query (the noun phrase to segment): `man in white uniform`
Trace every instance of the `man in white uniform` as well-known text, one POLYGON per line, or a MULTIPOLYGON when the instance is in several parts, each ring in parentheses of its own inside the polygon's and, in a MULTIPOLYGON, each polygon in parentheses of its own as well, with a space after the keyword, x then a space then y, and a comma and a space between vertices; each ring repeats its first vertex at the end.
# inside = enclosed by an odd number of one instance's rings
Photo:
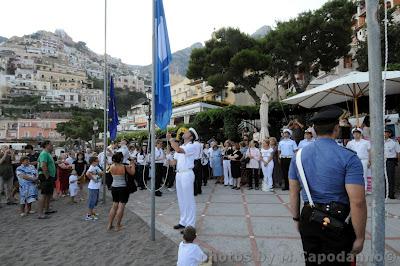
POLYGON ((127 146, 127 141, 125 140, 121 140, 120 144, 120 148, 116 151, 119 152, 121 152, 123 155, 123 164, 129 164, 129 161, 128 160, 130 156, 129 150, 127 146))
POLYGON ((166 136, 167 140, 170 141, 171 146, 175 151, 174 158, 176 161, 176 187, 178 202, 180 213, 180 219, 178 224, 174 226, 174 229, 182 229, 187 226, 191 226, 195 227, 196 215, 196 204, 194 196, 194 185, 195 176, 193 171, 195 158, 198 154, 198 149, 194 143, 192 142, 198 138, 198 134, 192 127, 188 131, 183 134, 184 145, 180 145, 172 138, 170 132, 166 136))
POLYGON ((352 132, 354 139, 348 142, 346 146, 346 148, 350 149, 357 153, 357 155, 361 161, 363 168, 363 175, 364 179, 365 189, 367 192, 367 182, 368 170, 370 166, 370 152, 371 146, 370 141, 362 139, 362 134, 363 132, 361 128, 353 128, 352 132))
POLYGON ((395 173, 396 173, 395 169, 398 164, 400 160, 400 146, 397 140, 394 140, 390 137, 392 137, 392 130, 386 127, 385 132, 384 151, 384 155, 386 163, 386 172, 388 180, 389 191, 388 192, 388 198, 393 199, 395 199, 395 180, 396 178, 395 173))

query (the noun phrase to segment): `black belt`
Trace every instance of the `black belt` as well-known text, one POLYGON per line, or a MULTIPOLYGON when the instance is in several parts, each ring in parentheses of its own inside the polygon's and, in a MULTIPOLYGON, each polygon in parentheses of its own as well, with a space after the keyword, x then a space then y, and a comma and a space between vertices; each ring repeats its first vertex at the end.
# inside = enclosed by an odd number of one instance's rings
POLYGON ((397 162, 399 160, 396 158, 388 158, 385 160, 389 161, 393 161, 397 162))

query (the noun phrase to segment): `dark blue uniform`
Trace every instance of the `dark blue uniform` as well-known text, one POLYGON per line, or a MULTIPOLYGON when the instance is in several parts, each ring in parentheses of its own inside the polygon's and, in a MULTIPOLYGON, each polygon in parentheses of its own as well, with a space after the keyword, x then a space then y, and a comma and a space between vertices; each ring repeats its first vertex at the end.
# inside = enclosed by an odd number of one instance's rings
MULTIPOLYGON (((300 215, 299 229, 302 241, 307 266, 314 265, 351 265, 348 259, 348 255, 352 249, 355 238, 355 233, 351 222, 345 222, 350 212, 349 198, 345 186, 347 184, 359 185, 364 188, 363 168, 360 160, 354 152, 340 146, 331 138, 320 138, 313 143, 307 146, 302 149, 301 159, 311 196, 315 206, 314 208, 309 205, 307 196, 303 188, 301 192, 302 198, 305 203, 300 215), (335 256, 333 261, 320 261, 318 264, 318 255, 323 255, 325 259, 329 259, 329 256, 335 256), (322 222, 329 217, 329 223, 325 224, 322 222)), ((337 109, 333 108, 316 115, 316 121, 322 125, 334 125, 338 120, 337 109), (331 120, 327 122, 324 120, 327 116, 331 120)), ((296 158, 293 158, 289 170, 289 179, 296 180, 303 186, 296 164, 296 158)))

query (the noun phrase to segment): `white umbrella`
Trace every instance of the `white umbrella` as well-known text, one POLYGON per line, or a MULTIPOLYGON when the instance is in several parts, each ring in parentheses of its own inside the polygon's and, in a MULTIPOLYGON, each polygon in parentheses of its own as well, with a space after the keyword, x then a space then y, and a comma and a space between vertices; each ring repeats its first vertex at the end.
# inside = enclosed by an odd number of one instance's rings
POLYGON ((265 92, 263 94, 261 99, 260 112, 261 129, 260 134, 260 141, 262 141, 268 138, 269 138, 268 121, 269 101, 269 99, 265 92))
MULTIPOLYGON (((355 116, 358 117, 358 98, 369 94, 369 72, 350 72, 342 77, 296 95, 282 101, 285 103, 292 104, 298 104, 301 106, 308 108, 313 108, 325 106, 342 102, 349 100, 354 100, 355 116)), ((400 71, 386 71, 386 95, 388 95, 400 93, 400 71)), ((384 77, 384 72, 382 72, 382 81, 384 77)))

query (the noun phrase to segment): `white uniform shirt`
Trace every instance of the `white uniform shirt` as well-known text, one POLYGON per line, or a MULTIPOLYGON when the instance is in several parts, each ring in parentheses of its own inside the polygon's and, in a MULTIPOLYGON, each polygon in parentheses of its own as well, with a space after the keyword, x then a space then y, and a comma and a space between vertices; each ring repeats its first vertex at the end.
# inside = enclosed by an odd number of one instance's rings
POLYGON ((249 148, 246 153, 246 157, 250 157, 251 156, 253 157, 246 166, 246 168, 257 169, 259 169, 260 165, 259 162, 261 158, 261 154, 259 149, 255 148, 249 148))
POLYGON ((128 160, 130 156, 129 150, 127 146, 125 145, 121 146, 117 151, 117 152, 121 152, 123 155, 123 162, 124 164, 128 164, 129 162, 128 160))
POLYGON ((303 148, 310 144, 314 142, 316 140, 313 138, 309 140, 305 139, 301 140, 298 146, 299 149, 303 148))
MULTIPOLYGON (((100 167, 104 169, 104 152, 101 152, 98 156, 99 163, 100 167)), ((107 156, 107 164, 110 165, 112 164, 112 156, 107 156)))
POLYGON ((138 153, 136 159, 137 157, 137 163, 140 165, 146 165, 146 156, 147 155, 143 154, 138 153))
POLYGON ((201 249, 197 244, 189 243, 184 243, 183 241, 179 244, 178 257, 177 266, 197 266, 206 261, 207 257, 201 249))
POLYGON ((350 141, 347 143, 346 148, 350 149, 356 152, 360 160, 368 160, 369 158, 369 152, 371 148, 371 146, 370 141, 362 139, 361 138, 358 142, 354 139, 350 141))
POLYGON ((138 152, 135 150, 133 151, 129 151, 129 157, 132 158, 136 158, 138 152))
POLYGON ((195 144, 191 143, 187 143, 179 147, 182 148, 185 152, 186 153, 181 153, 175 152, 174 157, 177 161, 176 169, 178 172, 187 170, 195 168, 194 167, 194 161, 197 155, 198 149, 195 144))
POLYGON ((203 146, 200 142, 196 141, 193 144, 196 146, 197 150, 197 152, 195 157, 196 161, 197 159, 201 159, 202 157, 203 146))
POLYGON ((164 163, 165 158, 165 154, 162 148, 157 148, 156 146, 155 151, 155 163, 164 163))
POLYGON ((385 158, 397 158, 397 154, 400 153, 400 146, 398 142, 394 140, 389 138, 390 139, 385 140, 384 145, 384 152, 385 158))
POLYGON ((298 148, 296 142, 290 139, 283 138, 279 143, 278 146, 278 151, 282 152, 281 153, 280 157, 283 158, 291 158, 295 156, 295 150, 296 152, 298 148))

